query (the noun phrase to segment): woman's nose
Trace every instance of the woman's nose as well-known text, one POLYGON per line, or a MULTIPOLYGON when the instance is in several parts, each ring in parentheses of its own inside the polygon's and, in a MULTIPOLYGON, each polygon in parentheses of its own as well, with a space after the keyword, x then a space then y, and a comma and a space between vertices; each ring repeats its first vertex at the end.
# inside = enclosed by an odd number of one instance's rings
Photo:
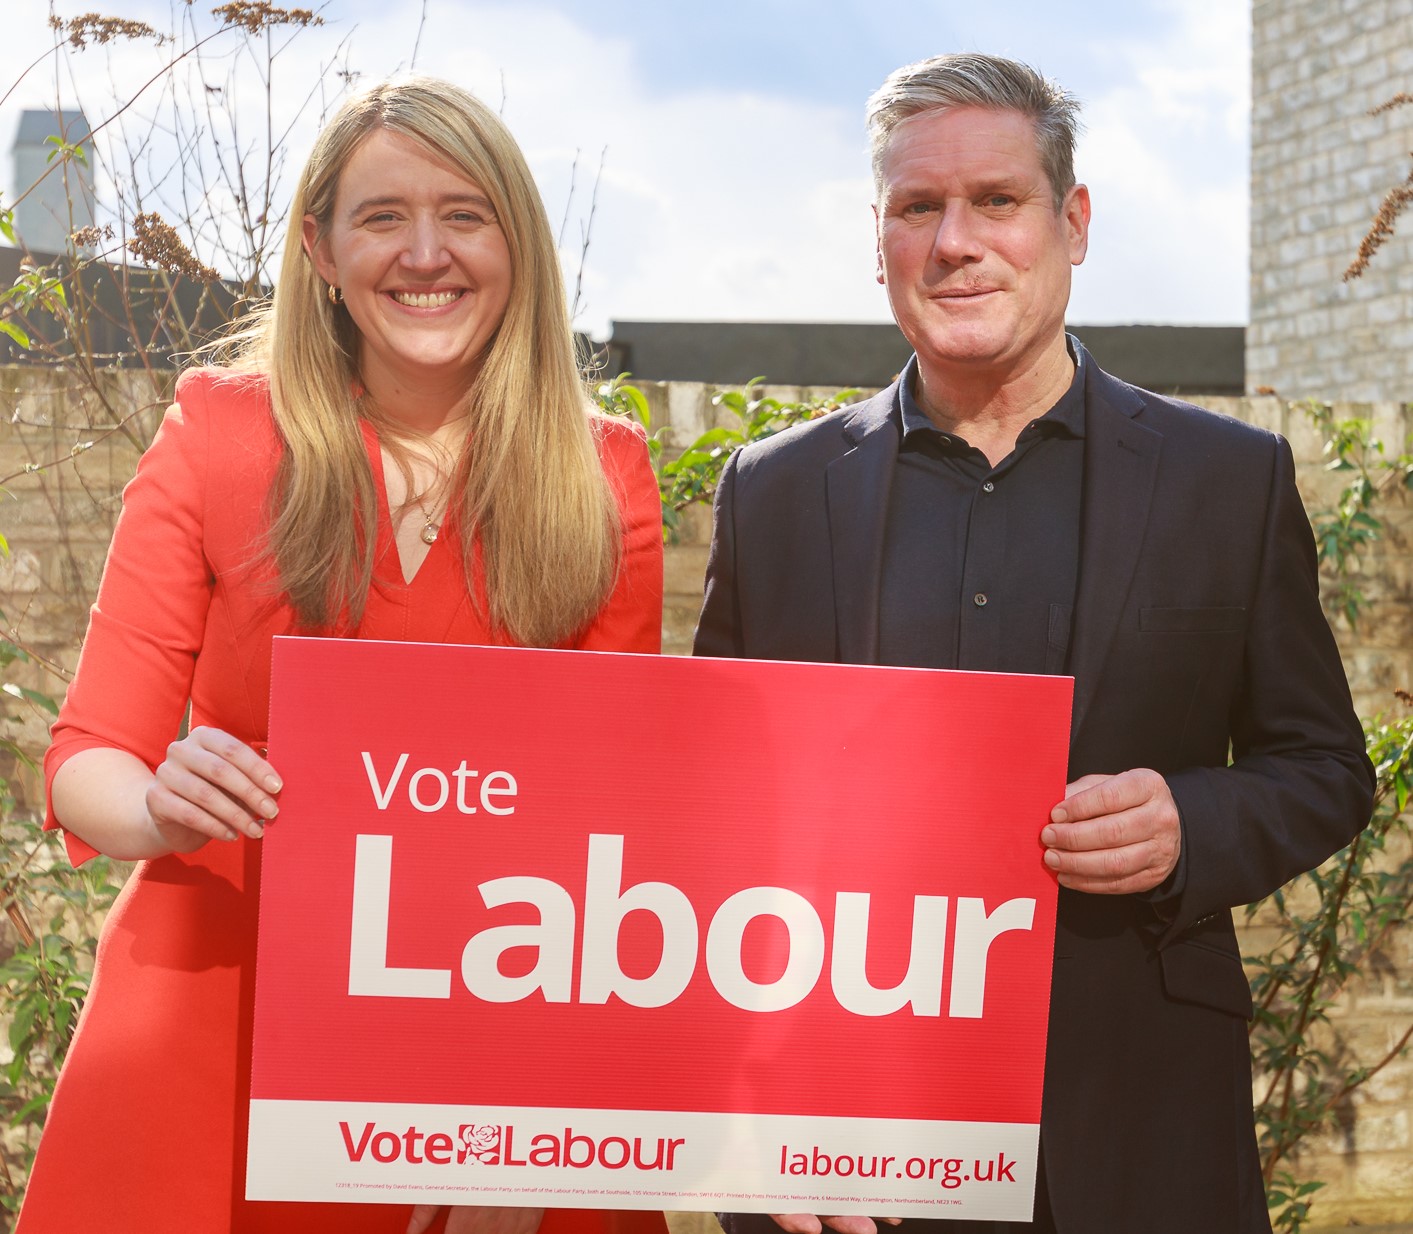
POLYGON ((430 218, 414 219, 407 235, 407 241, 401 256, 401 263, 411 269, 434 269, 448 264, 449 260, 442 228, 437 220, 430 218))

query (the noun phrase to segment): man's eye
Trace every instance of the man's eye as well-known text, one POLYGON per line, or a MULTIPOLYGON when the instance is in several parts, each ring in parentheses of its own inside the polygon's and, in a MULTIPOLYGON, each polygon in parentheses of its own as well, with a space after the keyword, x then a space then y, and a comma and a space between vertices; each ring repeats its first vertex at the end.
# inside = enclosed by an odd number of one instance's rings
POLYGON ((1002 194, 997 194, 989 196, 986 203, 993 208, 1003 208, 1011 205, 1015 202, 1012 197, 1002 194))
POLYGON ((906 215, 921 216, 932 212, 935 209, 932 203, 924 201, 908 203, 903 212, 906 215))

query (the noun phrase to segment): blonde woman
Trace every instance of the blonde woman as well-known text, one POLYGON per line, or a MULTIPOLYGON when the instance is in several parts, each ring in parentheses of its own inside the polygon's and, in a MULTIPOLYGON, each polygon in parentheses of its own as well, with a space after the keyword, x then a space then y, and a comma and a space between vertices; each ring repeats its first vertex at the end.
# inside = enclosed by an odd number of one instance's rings
MULTIPOLYGON (((75 862, 99 852, 139 863, 106 924, 92 989, 55 1097, 18 1227, 20 1234, 340 1231, 660 1231, 657 1214, 517 1210, 246 1203, 243 1167, 261 834, 278 819, 279 771, 264 758, 272 636, 294 632, 381 639, 657 651, 661 608, 660 509, 643 439, 625 425, 590 413, 577 375, 557 256, 544 210, 520 150, 494 113, 449 83, 423 79, 378 87, 346 103, 320 137, 299 182, 274 301, 225 351, 228 366, 186 372, 162 428, 128 489, 79 666, 47 755, 51 826, 62 826, 75 862), (189 701, 189 734, 176 740, 189 701)), ((371 689, 436 690, 435 681, 370 682, 371 689)))

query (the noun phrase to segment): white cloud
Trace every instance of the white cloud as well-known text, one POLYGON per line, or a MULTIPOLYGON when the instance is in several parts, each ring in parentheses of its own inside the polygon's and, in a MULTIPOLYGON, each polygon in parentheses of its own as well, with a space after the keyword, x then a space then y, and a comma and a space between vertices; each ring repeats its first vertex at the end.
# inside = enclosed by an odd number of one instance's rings
MULTIPOLYGON (((583 282, 587 309, 580 322, 603 334, 609 319, 887 320, 887 303, 875 282, 870 197, 859 98, 820 103, 772 91, 713 87, 708 76, 666 93, 651 88, 630 32, 597 29, 543 2, 512 5, 431 0, 417 68, 465 83, 502 112, 527 153, 557 227, 569 196, 570 170, 578 152, 578 174, 563 256, 572 281, 600 152, 607 150, 583 282)), ((1091 255, 1077 275, 1071 317, 1074 321, 1241 321, 1246 315, 1247 200, 1245 142, 1249 74, 1246 6, 1210 0, 1152 0, 1165 26, 1160 37, 1141 43, 1094 37, 1092 55, 1122 69, 1124 85, 1089 98, 1078 167, 1094 192, 1095 214, 1091 255)), ((325 9, 331 26, 295 39, 281 69, 278 103, 286 111, 322 76, 329 96, 340 86, 328 64, 338 53, 369 82, 407 62, 419 7, 409 3, 365 7, 354 29, 352 0, 325 9)), ((85 90, 129 89, 152 69, 150 48, 85 51, 79 61, 85 90)), ((11 22, 15 36, 0 54, 0 91, 49 38, 40 16, 11 22)), ((294 126, 286 144, 285 199, 316 127, 315 110, 294 126)), ((244 142, 255 140, 258 84, 246 75, 238 104, 244 142)), ((19 106, 53 100, 53 89, 10 99, 0 120, 2 142, 19 106)), ((169 10, 156 0, 135 0, 123 8, 158 24, 169 10)), ((1065 64, 1044 64, 1063 81, 1079 78, 1065 64)))
POLYGON ((1086 104, 1086 131, 1077 154, 1077 172, 1091 187, 1094 209, 1090 256, 1076 276, 1070 316, 1074 322, 1241 323, 1248 315, 1249 198, 1247 148, 1249 121, 1249 14, 1243 5, 1212 4, 1211 0, 1165 0, 1174 24, 1160 43, 1109 45, 1108 53, 1140 65, 1135 83, 1118 87, 1086 104))

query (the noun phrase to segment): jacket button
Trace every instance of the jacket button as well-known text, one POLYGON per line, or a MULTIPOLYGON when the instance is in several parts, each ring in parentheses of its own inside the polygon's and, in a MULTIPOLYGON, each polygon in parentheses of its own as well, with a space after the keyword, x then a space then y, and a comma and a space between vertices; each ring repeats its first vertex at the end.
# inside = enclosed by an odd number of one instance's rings
POLYGON ((988 597, 983 593, 976 593, 973 598, 974 605, 979 608, 985 607, 988 602, 988 597))

